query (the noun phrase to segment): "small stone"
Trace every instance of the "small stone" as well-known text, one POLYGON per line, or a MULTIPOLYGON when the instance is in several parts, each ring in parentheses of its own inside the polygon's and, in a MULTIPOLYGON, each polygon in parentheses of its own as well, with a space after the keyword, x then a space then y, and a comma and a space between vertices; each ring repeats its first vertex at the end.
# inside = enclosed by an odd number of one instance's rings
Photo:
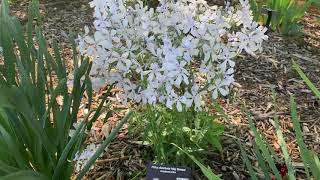
POLYGON ((279 144, 275 141, 274 141, 273 145, 276 152, 280 152, 281 149, 279 148, 281 148, 279 144))
POLYGON ((227 171, 227 167, 226 166, 222 166, 221 169, 223 171, 227 171))
POLYGON ((293 123, 289 123, 288 126, 289 127, 292 129, 293 127, 293 123))
POLYGON ((234 170, 233 173, 232 173, 234 177, 236 180, 240 180, 240 177, 234 170))
POLYGON ((238 88, 242 88, 242 85, 236 82, 231 83, 236 87, 238 88))
POLYGON ((303 128, 303 132, 307 133, 311 132, 310 131, 307 126, 303 126, 302 130, 303 128))
POLYGON ((248 142, 244 143, 246 144, 246 146, 252 147, 252 143, 248 142))
POLYGON ((275 128, 276 126, 275 121, 273 119, 269 119, 269 121, 275 128))
POLYGON ((110 131, 110 127, 108 123, 105 123, 102 127, 101 129, 103 134, 104 134, 104 135, 106 139, 109 135, 110 131))

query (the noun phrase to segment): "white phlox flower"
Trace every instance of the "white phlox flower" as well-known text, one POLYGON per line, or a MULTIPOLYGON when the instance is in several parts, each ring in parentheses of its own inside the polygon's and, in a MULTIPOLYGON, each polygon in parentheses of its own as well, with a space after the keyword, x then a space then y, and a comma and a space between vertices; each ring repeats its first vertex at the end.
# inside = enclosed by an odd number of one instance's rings
POLYGON ((174 108, 181 112, 193 107, 197 112, 203 109, 205 96, 210 94, 214 100, 220 95, 225 96, 230 92, 230 86, 234 81, 234 69, 236 65, 235 57, 244 51, 251 54, 261 50, 263 41, 267 40, 266 28, 259 26, 253 19, 248 0, 241 0, 238 7, 225 7, 209 6, 205 0, 180 0, 176 2, 169 0, 161 0, 157 8, 144 7, 141 0, 132 1, 126 0, 94 0, 89 4, 94 10, 94 17, 93 28, 90 32, 89 27, 84 28, 84 35, 78 37, 78 47, 82 55, 90 56, 93 61, 91 74, 93 85, 95 89, 114 83, 117 88, 121 89, 119 96, 124 104, 130 101, 153 105, 162 104, 171 109, 174 108))

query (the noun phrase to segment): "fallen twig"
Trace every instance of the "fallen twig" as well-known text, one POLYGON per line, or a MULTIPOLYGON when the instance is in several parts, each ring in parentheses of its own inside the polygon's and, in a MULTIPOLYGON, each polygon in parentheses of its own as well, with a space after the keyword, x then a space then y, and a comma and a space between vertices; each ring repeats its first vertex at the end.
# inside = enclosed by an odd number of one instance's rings
POLYGON ((96 164, 104 164, 110 162, 122 160, 126 160, 130 159, 131 156, 122 156, 124 157, 114 158, 99 160, 98 161, 97 159, 96 164))

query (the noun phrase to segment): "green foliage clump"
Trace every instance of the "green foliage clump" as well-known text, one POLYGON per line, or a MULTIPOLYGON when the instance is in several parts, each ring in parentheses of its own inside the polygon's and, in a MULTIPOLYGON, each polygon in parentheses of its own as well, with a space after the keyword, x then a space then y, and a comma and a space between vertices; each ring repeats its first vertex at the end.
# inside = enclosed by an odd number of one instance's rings
MULTIPOLYGON (((92 124, 99 116, 104 108, 103 105, 107 98, 105 97, 98 109, 92 110, 89 106, 89 112, 75 131, 74 135, 70 138, 70 133, 73 123, 77 122, 77 116, 80 104, 85 93, 89 96, 88 102, 90 107, 92 94, 92 87, 89 76, 91 64, 88 58, 79 60, 74 47, 74 60, 75 66, 73 84, 73 88, 70 94, 68 91, 67 82, 67 72, 65 64, 60 55, 57 43, 53 43, 54 51, 53 56, 48 50, 46 41, 39 28, 34 29, 33 20, 37 19, 40 25, 40 17, 38 9, 39 5, 37 1, 33 1, 30 5, 28 14, 29 18, 26 35, 22 30, 23 29, 17 18, 9 16, 9 12, 8 1, 2 0, 0 10, 0 47, 2 47, 3 60, 3 64, 0 64, 0 147, 0 179, 70 179, 74 170, 74 158, 76 153, 80 151, 87 136, 86 131, 91 129, 92 124), (56 97, 60 97, 63 100, 62 105, 57 102, 56 97)), ((81 179, 115 136, 122 125, 126 122, 130 115, 130 112, 116 127, 102 144, 80 173, 77 179, 81 179)))
POLYGON ((264 1, 258 0, 250 0, 251 8, 254 17, 256 21, 266 23, 266 16, 263 12, 263 7, 271 10, 274 12, 272 18, 270 27, 274 30, 278 30, 281 33, 285 35, 296 35, 301 32, 301 28, 299 22, 303 17, 307 10, 308 10, 312 3, 316 2, 318 0, 304 0, 299 3, 298 0, 268 0, 264 1))
POLYGON ((190 154, 194 155, 196 157, 201 159, 210 153, 211 150, 215 150, 222 151, 222 147, 219 141, 219 136, 223 134, 224 130, 224 126, 220 123, 213 121, 220 116, 216 115, 210 115, 204 112, 197 112, 190 110, 179 112, 175 109, 171 110, 165 107, 157 106, 144 106, 137 113, 132 122, 131 132, 135 135, 142 133, 143 140, 151 146, 155 157, 154 161, 158 163, 175 164, 184 165, 189 164, 193 164, 187 155, 171 144, 174 144, 183 149, 190 154))

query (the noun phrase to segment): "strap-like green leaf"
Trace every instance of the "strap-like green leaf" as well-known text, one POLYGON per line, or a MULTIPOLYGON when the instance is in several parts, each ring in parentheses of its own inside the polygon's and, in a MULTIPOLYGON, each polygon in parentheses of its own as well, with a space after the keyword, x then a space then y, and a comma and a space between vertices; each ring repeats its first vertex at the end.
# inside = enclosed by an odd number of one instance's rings
POLYGON ((317 97, 320 99, 320 92, 317 88, 309 79, 301 69, 298 64, 294 61, 293 62, 293 66, 296 71, 297 71, 300 76, 309 87, 313 92, 316 96, 317 97))
POLYGON ((277 135, 278 139, 278 142, 281 148, 282 152, 284 156, 285 162, 287 166, 288 170, 288 178, 291 180, 295 180, 295 174, 294 169, 292 165, 292 161, 289 154, 287 149, 286 144, 283 137, 282 130, 279 124, 278 118, 275 114, 274 119, 276 130, 277 135))
POLYGON ((66 147, 65 148, 60 158, 59 159, 52 178, 54 180, 54 179, 58 179, 62 169, 64 168, 64 163, 68 162, 67 161, 67 157, 70 151, 74 145, 76 143, 80 133, 84 133, 85 129, 84 127, 87 122, 90 115, 91 115, 92 111, 90 111, 82 121, 80 125, 73 136, 70 140, 66 147))
POLYGON ((8 25, 11 20, 9 17, 5 16, 3 16, 2 18, 1 16, 0 22, 1 26, 0 27, 0 39, 1 45, 3 49, 4 64, 5 68, 4 71, 5 71, 4 75, 7 81, 10 85, 14 85, 15 83, 16 72, 15 71, 15 65, 16 57, 14 51, 14 45, 10 30, 7 28, 9 27, 8 25))
MULTIPOLYGON (((291 115, 295 132, 297 141, 300 151, 303 162, 304 163, 306 172, 308 172, 308 166, 309 166, 314 177, 320 177, 320 170, 315 163, 314 158, 313 160, 312 154, 307 148, 303 140, 303 137, 298 117, 296 104, 292 95, 290 98, 290 105, 291 115)), ((307 174, 309 178, 309 173, 307 173, 307 174)))
POLYGON ((101 114, 101 111, 107 99, 110 94, 111 91, 113 87, 113 85, 111 85, 105 93, 102 100, 101 101, 94 115, 91 119, 88 125, 87 130, 90 130, 92 126, 92 125, 98 118, 101 114))
POLYGON ((19 171, 14 173, 13 173, 6 176, 0 178, 2 180, 47 180, 51 179, 39 173, 32 171, 19 171))
POLYGON ((244 162, 246 166, 249 171, 249 174, 252 180, 258 180, 257 175, 256 177, 256 173, 253 169, 253 167, 248 157, 248 155, 240 142, 238 143, 240 148, 242 157, 244 162))
POLYGON ((264 155, 270 167, 275 175, 275 176, 278 180, 282 180, 282 178, 277 168, 276 167, 271 155, 266 146, 264 141, 262 139, 261 135, 257 130, 250 115, 249 114, 247 115, 249 120, 250 128, 253 132, 254 134, 256 143, 261 150, 263 155, 264 155))
POLYGON ((124 118, 114 127, 109 135, 106 139, 99 147, 95 153, 93 155, 88 161, 77 177, 76 180, 81 180, 82 178, 94 163, 98 158, 104 151, 106 147, 110 144, 117 134, 122 126, 126 123, 131 116, 133 112, 131 111, 129 112, 128 112, 124 118))
MULTIPOLYGON (((271 179, 270 174, 269 176, 270 170, 266 163, 265 162, 264 158, 255 142, 254 141, 254 146, 253 144, 255 151, 256 155, 257 155, 259 166, 261 167, 265 177, 265 179, 269 179, 267 180, 271 179)), ((248 165, 246 165, 247 167, 248 169, 248 165)))
POLYGON ((173 143, 171 144, 175 146, 183 152, 198 165, 202 172, 208 179, 213 180, 221 180, 219 176, 218 176, 208 167, 206 167, 192 155, 188 153, 188 152, 181 148, 177 145, 173 143))

